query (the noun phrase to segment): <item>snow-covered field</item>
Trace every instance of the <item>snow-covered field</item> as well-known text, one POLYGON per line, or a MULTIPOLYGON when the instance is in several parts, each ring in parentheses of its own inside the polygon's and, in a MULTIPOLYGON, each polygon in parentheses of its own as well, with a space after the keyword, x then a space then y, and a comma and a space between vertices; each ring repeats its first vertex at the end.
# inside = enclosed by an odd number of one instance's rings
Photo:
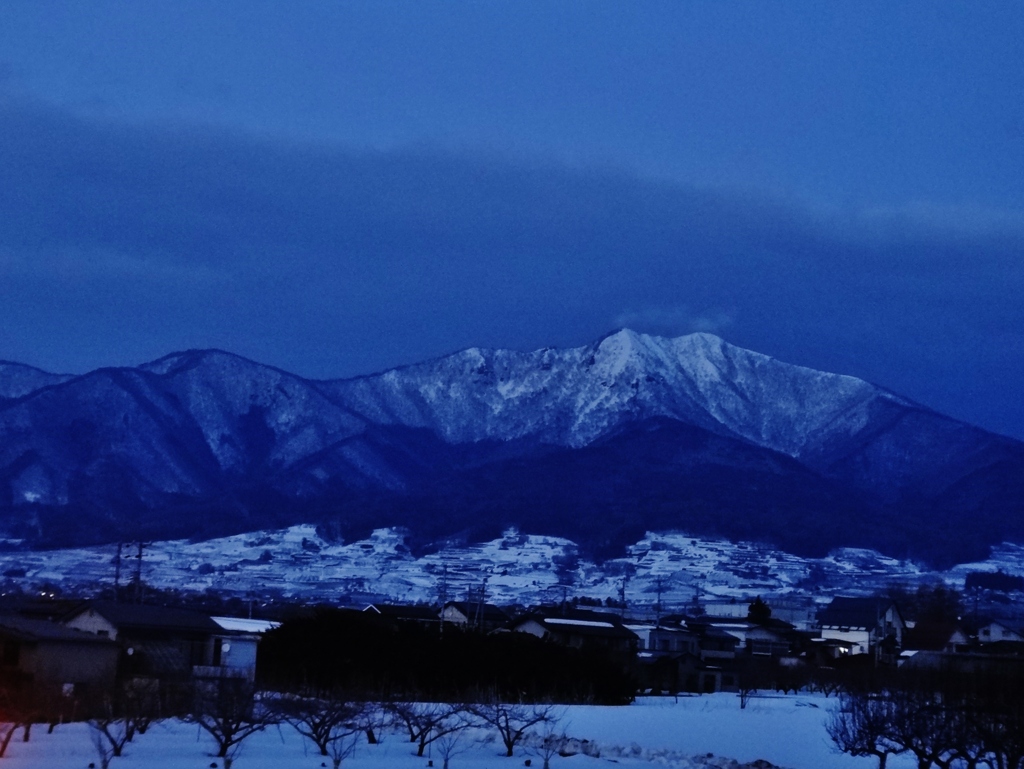
MULTIPOLYGON (((551 769, 599 769, 603 767, 736 767, 730 759, 744 763, 762 759, 789 769, 874 769, 875 759, 854 758, 834 752, 823 725, 837 700, 808 695, 754 697, 743 711, 735 694, 722 694, 679 698, 645 698, 628 707, 567 707, 561 726, 573 738, 589 740, 600 754, 552 758, 551 769)), ((212 757, 213 741, 194 726, 172 721, 159 723, 127 746, 125 755, 110 762, 113 769, 199 769, 223 762, 212 757)), ((99 763, 85 724, 67 724, 48 735, 43 728, 34 729, 30 743, 20 743, 20 731, 1 763, 11 769, 84 769, 92 762, 99 763)), ((288 726, 252 736, 234 762, 235 769, 313 769, 331 761, 321 757, 288 726)), ((430 757, 417 758, 411 746, 397 733, 388 733, 380 746, 359 745, 354 755, 341 765, 353 769, 410 769, 442 764, 436 748, 430 757)), ((465 750, 451 758, 450 769, 498 769, 522 766, 528 757, 536 768, 543 764, 536 756, 518 749, 514 758, 503 757, 501 744, 481 731, 459 746, 465 750)), ((909 769, 914 763, 905 756, 890 759, 890 769, 909 769)))

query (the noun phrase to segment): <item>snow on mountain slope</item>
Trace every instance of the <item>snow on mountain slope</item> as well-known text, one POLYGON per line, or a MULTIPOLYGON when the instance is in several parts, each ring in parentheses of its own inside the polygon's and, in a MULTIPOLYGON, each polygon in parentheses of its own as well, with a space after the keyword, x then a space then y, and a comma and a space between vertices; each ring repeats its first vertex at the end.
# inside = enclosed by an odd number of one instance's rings
POLYGON ((565 350, 545 349, 527 353, 472 348, 440 359, 363 378, 324 383, 324 387, 372 421, 430 428, 451 442, 529 438, 572 447, 584 446, 624 423, 650 417, 669 417, 798 457, 837 436, 850 436, 868 425, 870 407, 879 400, 907 406, 911 404, 859 379, 785 364, 764 355, 735 347, 712 335, 703 333, 669 339, 622 330, 592 345, 565 350))
MULTIPOLYGON (((665 612, 682 610, 698 597, 705 601, 748 601, 759 594, 810 605, 838 591, 871 593, 892 584, 912 585, 920 580, 957 579, 955 573, 924 572, 912 563, 886 558, 868 550, 837 550, 824 559, 805 559, 759 544, 689 536, 681 533, 648 534, 627 548, 623 557, 599 563, 580 555, 579 546, 564 538, 530 535, 508 530, 499 538, 472 545, 451 545, 418 557, 410 553, 403 530, 377 529, 368 538, 342 543, 324 540, 313 525, 299 525, 280 530, 259 531, 198 542, 179 540, 150 542, 144 554, 143 578, 152 587, 200 592, 210 589, 229 594, 321 600, 351 604, 380 601, 435 602, 443 596, 460 601, 484 587, 488 600, 496 603, 533 605, 559 602, 566 594, 598 600, 625 598, 634 612, 641 613, 660 601, 665 612)), ((66 589, 98 590, 112 583, 114 545, 58 550, 0 552, 0 573, 7 573, 8 588, 32 589, 57 584, 66 589)))
POLYGON ((199 493, 206 485, 206 471, 196 457, 197 435, 189 427, 188 419, 147 374, 131 369, 101 369, 57 386, 40 389, 0 410, 0 466, 7 469, 15 503, 30 502, 59 505, 68 503, 72 484, 81 492, 88 485, 125 489, 130 484, 140 488, 180 493, 199 493), (176 434, 176 441, 164 440, 168 433, 176 434))
POLYGON ((19 398, 44 387, 62 383, 72 379, 72 375, 53 374, 27 365, 4 361, 0 361, 0 399, 12 399, 19 398))
POLYGON ((281 469, 336 442, 356 435, 364 429, 365 422, 329 400, 311 383, 294 375, 222 351, 195 351, 170 355, 141 368, 159 376, 164 386, 174 395, 202 432, 206 443, 223 470, 242 474, 255 469, 281 469))
POLYGON ((851 543, 948 562, 964 544, 943 535, 971 521, 971 557, 980 557, 989 544, 1024 538, 1018 488, 1024 461, 1024 445, 939 415, 858 379, 789 365, 702 333, 668 339, 623 330, 584 347, 526 352, 470 349, 437 360, 356 379, 315 382, 217 350, 176 353, 136 369, 103 369, 59 383, 42 373, 5 366, 8 390, 25 394, 0 400, 0 529, 39 544, 77 544, 109 538, 114 517, 140 527, 150 539, 221 534, 307 522, 331 521, 349 536, 361 537, 382 526, 409 526, 417 546, 460 534, 487 539, 509 524, 572 538, 607 555, 644 530, 687 527, 698 533, 763 538, 809 556, 851 543))

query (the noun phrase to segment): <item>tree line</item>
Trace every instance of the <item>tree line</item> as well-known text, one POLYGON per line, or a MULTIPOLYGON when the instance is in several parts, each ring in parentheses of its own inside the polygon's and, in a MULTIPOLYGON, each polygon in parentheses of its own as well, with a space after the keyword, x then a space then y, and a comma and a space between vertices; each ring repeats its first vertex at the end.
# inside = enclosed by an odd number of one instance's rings
POLYGON ((838 749, 851 755, 876 757, 880 769, 884 769, 889 755, 913 754, 919 769, 976 769, 983 766, 992 769, 1024 769, 1024 660, 1002 661, 997 669, 975 660, 974 664, 925 669, 901 668, 874 685, 849 685, 840 696, 839 705, 827 725, 828 732, 838 749))
POLYGON ((347 691, 367 699, 395 700, 404 699, 457 702, 493 697, 512 701, 611 704, 627 704, 636 695, 635 661, 596 650, 574 649, 516 632, 488 634, 462 630, 452 625, 427 627, 409 622, 394 623, 369 613, 324 608, 287 622, 265 634, 260 647, 257 675, 262 687, 287 692, 309 689, 347 691))

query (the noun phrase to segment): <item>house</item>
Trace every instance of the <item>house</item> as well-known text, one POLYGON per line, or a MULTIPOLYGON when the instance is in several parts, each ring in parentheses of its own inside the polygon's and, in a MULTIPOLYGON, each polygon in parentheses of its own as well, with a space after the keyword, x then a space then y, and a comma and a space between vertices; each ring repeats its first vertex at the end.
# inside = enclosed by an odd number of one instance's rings
POLYGON ((559 609, 537 610, 514 621, 509 628, 514 632, 523 632, 570 647, 588 650, 602 650, 613 654, 632 657, 636 654, 639 643, 638 636, 623 624, 621 618, 614 614, 567 608, 559 609))
MULTIPOLYGON (((791 633, 782 628, 765 625, 756 625, 746 631, 745 652, 755 656, 771 656, 776 657, 789 654, 793 645, 791 633)), ((793 631, 791 625, 789 630, 793 631)))
POLYGON ((903 635, 902 648, 904 652, 921 651, 956 653, 967 652, 970 647, 970 640, 966 633, 957 624, 945 622, 925 621, 920 621, 912 628, 906 629, 903 635))
POLYGON ((710 664, 694 654, 685 653, 656 657, 646 660, 642 658, 638 670, 638 675, 642 688, 655 693, 661 692, 674 694, 679 692, 702 693, 712 693, 722 691, 736 691, 738 679, 734 670, 722 664, 710 664))
POLYGON ((401 623, 414 623, 426 627, 439 628, 441 621, 439 613, 435 607, 420 605, 407 605, 369 604, 362 611, 368 614, 375 615, 394 624, 401 623))
POLYGON ((449 623, 465 629, 475 629, 484 632, 489 632, 507 624, 510 618, 503 610, 492 604, 477 602, 459 602, 453 601, 445 604, 441 611, 440 618, 443 623, 449 623))
MULTIPOLYGON (((709 638, 718 637, 717 633, 709 636, 707 631, 711 629, 731 635, 738 641, 732 652, 740 652, 775 655, 788 653, 793 644, 791 638, 795 632, 793 625, 773 617, 769 617, 759 621, 743 620, 702 615, 698 617, 690 617, 682 619, 687 628, 701 636, 709 638)), ((722 646, 720 642, 714 641, 711 645, 722 646)))
POLYGON ((667 627, 662 625, 640 624, 627 624, 626 627, 638 636, 638 649, 640 656, 655 657, 687 653, 699 656, 699 638, 693 633, 680 627, 667 627))
POLYGON ((213 652, 209 666, 196 666, 193 670, 195 677, 214 678, 240 678, 252 683, 255 677, 258 645, 264 633, 279 626, 279 622, 214 616, 210 618, 222 629, 213 638, 213 652))
POLYGON ((60 688, 63 695, 80 694, 83 689, 105 690, 112 686, 116 677, 120 647, 113 641, 50 621, 26 618, 19 615, 5 614, 0 617, 0 680, 10 685, 51 685, 60 688))
POLYGON ((746 619, 749 611, 749 601, 735 599, 727 601, 712 601, 704 602, 701 606, 705 615, 709 617, 718 618, 746 619))
POLYGON ((1019 642, 1024 641, 1024 631, 1019 630, 997 621, 992 621, 982 626, 978 629, 977 638, 980 644, 996 643, 1002 641, 1008 641, 1019 642))
POLYGON ((817 666, 833 667, 837 661, 848 658, 856 644, 852 642, 835 639, 827 639, 819 637, 808 638, 804 646, 804 654, 807 661, 817 666))
POLYGON ((838 597, 818 613, 822 639, 850 642, 850 655, 871 654, 878 660, 894 654, 901 646, 906 625, 895 603, 887 599, 872 597, 838 597))
POLYGON ((62 621, 65 626, 117 642, 123 653, 119 674, 125 678, 144 677, 185 682, 192 679, 196 672, 195 668, 220 666, 224 653, 224 639, 231 634, 206 615, 189 610, 154 606, 96 601, 85 604, 72 612, 62 621))
POLYGON ((698 638, 700 659, 706 662, 710 660, 719 665, 725 660, 734 660, 736 656, 736 651, 741 641, 736 636, 711 624, 696 621, 687 622, 687 629, 694 633, 698 638))

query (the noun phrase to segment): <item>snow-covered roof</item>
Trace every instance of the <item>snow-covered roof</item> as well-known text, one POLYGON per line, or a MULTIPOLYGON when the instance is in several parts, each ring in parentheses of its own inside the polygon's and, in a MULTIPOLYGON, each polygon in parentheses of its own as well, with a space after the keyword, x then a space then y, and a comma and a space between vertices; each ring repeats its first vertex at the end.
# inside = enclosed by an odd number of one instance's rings
POLYGON ((227 617, 211 617, 212 620, 223 629, 228 631, 261 634, 280 626, 280 622, 265 620, 227 617))
POLYGON ((545 624, 566 625, 574 626, 593 627, 611 628, 615 627, 614 623, 573 619, 569 618, 556 618, 548 617, 543 620, 545 624))

